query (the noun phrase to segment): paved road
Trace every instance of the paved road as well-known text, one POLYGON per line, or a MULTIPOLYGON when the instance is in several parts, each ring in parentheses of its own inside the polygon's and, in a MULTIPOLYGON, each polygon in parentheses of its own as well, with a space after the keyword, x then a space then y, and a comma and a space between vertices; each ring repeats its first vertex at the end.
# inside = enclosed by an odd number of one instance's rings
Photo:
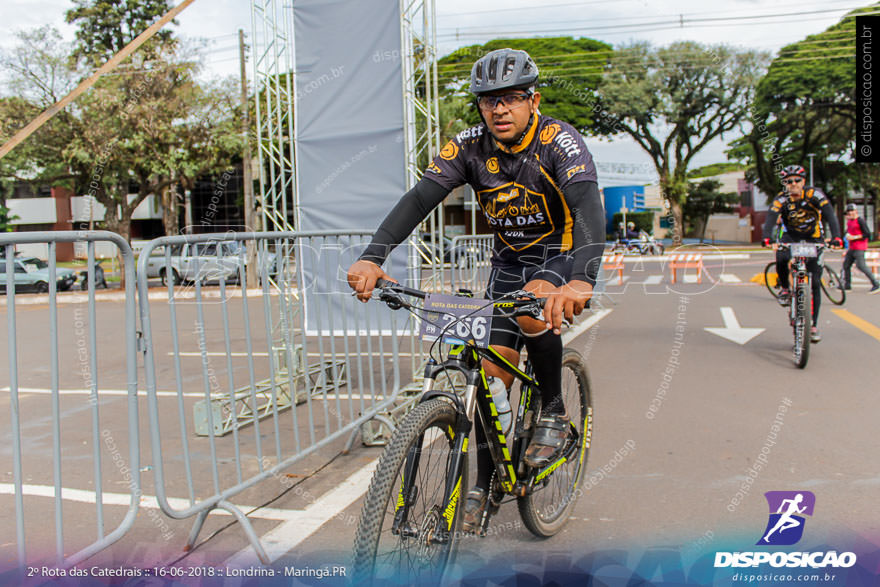
MULTIPOLYGON (((820 321, 824 341, 813 346, 808 368, 798 371, 790 361, 791 335, 784 312, 760 285, 750 281, 772 257, 768 254, 753 254, 708 260, 702 285, 690 278, 672 287, 660 260, 628 261, 623 286, 610 283, 604 306, 612 310, 571 343, 588 358, 594 391, 595 425, 585 492, 565 530, 549 540, 535 540, 520 523, 514 504, 504 506, 493 521, 498 534, 489 539, 469 539, 463 543, 456 572, 474 578, 486 573, 502 576, 513 569, 544 577, 543 570, 590 564, 623 576, 658 551, 683 560, 685 576, 695 560, 719 550, 751 550, 765 527, 768 511, 763 492, 773 490, 808 490, 816 495, 816 512, 808 522, 805 544, 873 551, 880 547, 880 515, 875 508, 880 482, 880 441, 876 432, 880 401, 876 387, 880 337, 880 296, 867 296, 867 282, 858 282, 842 310, 824 301, 820 321), (725 326, 722 308, 730 309, 741 327, 766 329, 743 345, 705 330, 725 326)), ((380 449, 360 447, 327 463, 341 448, 338 443, 276 479, 232 501, 255 506, 284 493, 265 510, 255 512, 255 528, 265 539, 278 568, 346 564, 365 483, 380 449)), ((133 532, 97 559, 105 563, 132 561, 183 566, 245 564, 250 556, 242 529, 223 516, 210 516, 199 547, 182 560, 179 550, 191 522, 149 517, 145 507, 133 532)), ((144 494, 153 493, 150 470, 144 471, 144 494)), ((149 468, 151 453, 145 450, 141 460, 149 468)), ((12 498, 0 495, 6 513, 12 498)), ((88 520, 92 510, 82 509, 81 520, 88 520)), ((70 502, 71 511, 86 506, 70 502)))

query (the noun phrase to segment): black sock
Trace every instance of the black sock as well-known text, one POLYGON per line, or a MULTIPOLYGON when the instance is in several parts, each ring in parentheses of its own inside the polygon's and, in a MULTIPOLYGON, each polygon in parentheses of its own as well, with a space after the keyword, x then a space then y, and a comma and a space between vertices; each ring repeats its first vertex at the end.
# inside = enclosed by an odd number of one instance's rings
POLYGON ((559 415, 565 415, 565 409, 561 395, 561 372, 563 348, 561 337, 549 330, 537 336, 524 336, 525 343, 534 372, 535 378, 540 386, 542 397, 542 415, 554 414, 559 415))

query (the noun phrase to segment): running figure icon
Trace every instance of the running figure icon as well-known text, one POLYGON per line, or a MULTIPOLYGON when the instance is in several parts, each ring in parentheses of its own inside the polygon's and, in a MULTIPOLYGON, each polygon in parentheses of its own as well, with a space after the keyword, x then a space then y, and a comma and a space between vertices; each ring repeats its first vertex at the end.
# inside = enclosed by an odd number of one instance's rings
POLYGON ((802 507, 797 507, 803 500, 803 494, 799 493, 792 499, 783 500, 776 514, 782 514, 775 525, 763 538, 764 542, 769 543, 769 537, 778 530, 780 534, 784 531, 801 525, 801 521, 792 517, 792 514, 799 513, 803 513, 806 509, 806 505, 802 507), (783 513, 782 511, 787 506, 787 510, 783 513))

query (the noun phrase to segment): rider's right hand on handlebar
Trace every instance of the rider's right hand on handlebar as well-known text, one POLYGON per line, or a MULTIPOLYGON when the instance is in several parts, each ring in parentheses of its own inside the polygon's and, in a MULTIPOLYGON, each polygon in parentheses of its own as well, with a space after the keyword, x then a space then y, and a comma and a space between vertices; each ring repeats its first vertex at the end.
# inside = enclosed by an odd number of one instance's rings
POLYGON ((382 279, 394 282, 397 282, 384 272, 381 267, 371 261, 359 260, 348 269, 347 279, 350 286, 355 292, 359 300, 366 303, 371 297, 372 292, 376 285, 377 280, 382 279))

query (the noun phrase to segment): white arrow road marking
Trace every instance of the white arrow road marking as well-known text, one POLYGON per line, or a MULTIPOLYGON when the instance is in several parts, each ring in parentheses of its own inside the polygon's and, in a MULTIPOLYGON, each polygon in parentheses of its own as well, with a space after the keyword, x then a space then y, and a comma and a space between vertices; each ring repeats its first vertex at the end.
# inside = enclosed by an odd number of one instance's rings
POLYGON ((740 326, 731 307, 720 307, 721 311, 724 327, 704 327, 705 330, 726 339, 737 343, 743 345, 764 331, 764 328, 745 328, 740 326))

